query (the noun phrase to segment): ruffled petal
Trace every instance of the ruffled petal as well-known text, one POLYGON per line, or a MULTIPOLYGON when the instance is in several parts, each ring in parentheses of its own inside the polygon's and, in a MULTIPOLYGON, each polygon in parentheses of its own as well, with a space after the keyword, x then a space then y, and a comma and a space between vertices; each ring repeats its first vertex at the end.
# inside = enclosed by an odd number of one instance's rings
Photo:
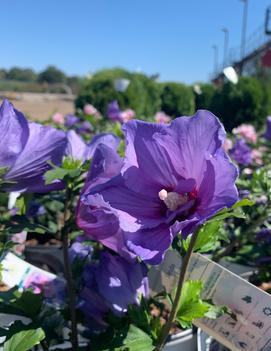
POLYGON ((91 159, 93 156, 96 150, 99 145, 103 144, 114 150, 117 150, 119 146, 120 140, 116 135, 109 133, 102 133, 94 136, 91 141, 87 146, 87 148, 85 156, 86 159, 91 159))
POLYGON ((11 169, 6 174, 4 178, 5 180, 17 182, 10 187, 13 191, 42 192, 57 189, 61 186, 61 183, 55 183, 45 187, 44 178, 44 173, 52 167, 48 163, 49 160, 56 165, 61 164, 67 145, 67 141, 65 133, 51 127, 46 127, 36 123, 29 123, 29 127, 30 135, 24 148, 17 158, 11 169))
POLYGON ((11 167, 16 160, 16 159, 25 146, 29 135, 29 130, 27 121, 23 115, 23 114, 13 108, 12 104, 7 101, 9 100, 4 100, 0 108, 0 167, 11 167))
POLYGON ((73 130, 71 130, 67 132, 67 139, 68 141, 66 151, 66 155, 70 157, 75 160, 80 160, 84 163, 85 159, 87 148, 86 144, 82 138, 73 130))

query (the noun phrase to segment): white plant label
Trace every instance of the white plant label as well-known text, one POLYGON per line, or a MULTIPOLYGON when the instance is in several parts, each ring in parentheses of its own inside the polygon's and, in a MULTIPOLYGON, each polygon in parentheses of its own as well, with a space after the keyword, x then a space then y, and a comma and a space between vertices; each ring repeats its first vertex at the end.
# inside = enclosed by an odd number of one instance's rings
MULTIPOLYGON (((213 262, 200 254, 193 254, 190 261, 186 277, 186 279, 193 280, 200 280, 204 283, 204 287, 202 295, 202 299, 210 299, 217 305, 226 305, 237 315, 237 321, 233 319, 227 314, 215 320, 211 320, 206 318, 196 320, 194 324, 213 337, 222 344, 234 351, 271 351, 271 295, 263 291, 221 266, 213 262)), ((174 251, 168 251, 164 260, 161 266, 155 267, 150 271, 151 289, 156 292, 160 291, 163 286, 169 291, 176 285, 181 264, 181 260, 174 251)))
POLYGON ((2 275, 2 279, 1 279, 3 283, 10 287, 18 286, 20 290, 31 285, 31 281, 38 281, 42 284, 53 280, 57 278, 57 276, 53 274, 36 267, 21 259, 12 253, 10 252, 5 255, 5 256, 1 263, 3 267, 2 275))

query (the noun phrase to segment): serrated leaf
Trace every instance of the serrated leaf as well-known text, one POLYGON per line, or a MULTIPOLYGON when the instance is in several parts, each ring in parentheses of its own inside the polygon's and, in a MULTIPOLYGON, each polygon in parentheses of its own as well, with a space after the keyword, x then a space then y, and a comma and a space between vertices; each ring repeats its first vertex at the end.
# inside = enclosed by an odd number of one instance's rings
POLYGON ((126 347, 121 347, 120 350, 127 351, 125 350, 134 351, 140 351, 144 350, 145 351, 149 351, 153 350, 152 338, 143 331, 137 327, 133 325, 130 325, 128 332, 125 339, 124 338, 123 345, 126 347))
POLYGON ((185 328, 190 327, 194 319, 204 317, 206 313, 207 313, 209 309, 209 305, 201 300, 200 295, 203 287, 203 283, 198 280, 187 280, 184 284, 181 295, 178 308, 177 317, 177 321, 185 328))
POLYGON ((13 335, 8 341, 4 343, 3 351, 25 351, 29 350, 36 345, 38 345, 45 337, 44 331, 40 328, 36 329, 34 329, 22 331, 13 335))

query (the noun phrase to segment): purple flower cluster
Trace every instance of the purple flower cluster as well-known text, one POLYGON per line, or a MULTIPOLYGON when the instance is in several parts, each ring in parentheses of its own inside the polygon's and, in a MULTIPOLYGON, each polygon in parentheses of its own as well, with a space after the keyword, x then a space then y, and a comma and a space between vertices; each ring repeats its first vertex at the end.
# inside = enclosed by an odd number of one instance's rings
POLYGON ((238 164, 246 166, 252 163, 252 150, 246 143, 244 139, 237 139, 233 147, 229 152, 232 159, 236 161, 238 164))
POLYGON ((117 101, 115 100, 108 104, 107 115, 110 120, 114 122, 118 122, 125 123, 131 120, 135 117, 135 112, 131 109, 127 109, 123 111, 121 110, 117 101))
POLYGON ((225 131, 216 117, 207 111, 199 111, 195 116, 177 118, 170 125, 135 121, 130 121, 123 126, 126 142, 126 149, 125 158, 121 159, 115 151, 104 145, 100 145, 95 153, 90 171, 78 205, 77 222, 78 226, 83 229, 88 237, 99 242, 128 259, 134 259, 137 255, 142 260, 151 264, 159 264, 175 236, 181 232, 184 238, 199 226, 223 208, 232 206, 238 198, 235 182, 237 175, 237 170, 224 151, 222 147, 225 137, 225 131))

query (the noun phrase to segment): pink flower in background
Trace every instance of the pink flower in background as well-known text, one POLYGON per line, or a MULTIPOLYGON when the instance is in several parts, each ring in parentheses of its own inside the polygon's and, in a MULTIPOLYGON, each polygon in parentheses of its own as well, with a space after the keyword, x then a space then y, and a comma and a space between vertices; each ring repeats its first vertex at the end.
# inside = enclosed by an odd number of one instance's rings
POLYGON ((84 114, 87 115, 94 116, 98 118, 102 117, 101 116, 100 112, 91 104, 86 104, 83 109, 84 114))
POLYGON ((262 165, 263 163, 262 157, 263 155, 262 151, 259 149, 253 149, 252 152, 252 158, 254 162, 258 165, 262 165))
POLYGON ((228 151, 232 149, 233 145, 233 143, 231 139, 227 138, 226 138, 222 147, 223 147, 224 151, 228 152, 228 151))
POLYGON ((123 123, 129 122, 128 121, 133 119, 135 116, 135 111, 131 109, 127 109, 123 111, 122 111, 120 115, 120 117, 123 123))
POLYGON ((52 117, 53 122, 56 124, 60 125, 64 125, 65 121, 65 119, 63 115, 61 113, 57 112, 58 113, 55 113, 52 117))
POLYGON ((233 134, 241 136, 246 139, 246 141, 253 143, 256 143, 257 139, 257 134, 255 129, 254 126, 253 126, 249 124, 243 124, 232 130, 233 134))
POLYGON ((15 253, 20 256, 22 255, 25 248, 25 243, 27 235, 27 232, 25 231, 21 231, 23 232, 17 233, 11 236, 11 241, 15 243, 16 244, 13 248, 14 253, 15 253))
POLYGON ((154 115, 156 116, 154 117, 156 122, 159 123, 169 123, 171 121, 171 117, 166 114, 162 111, 158 112, 154 115))

